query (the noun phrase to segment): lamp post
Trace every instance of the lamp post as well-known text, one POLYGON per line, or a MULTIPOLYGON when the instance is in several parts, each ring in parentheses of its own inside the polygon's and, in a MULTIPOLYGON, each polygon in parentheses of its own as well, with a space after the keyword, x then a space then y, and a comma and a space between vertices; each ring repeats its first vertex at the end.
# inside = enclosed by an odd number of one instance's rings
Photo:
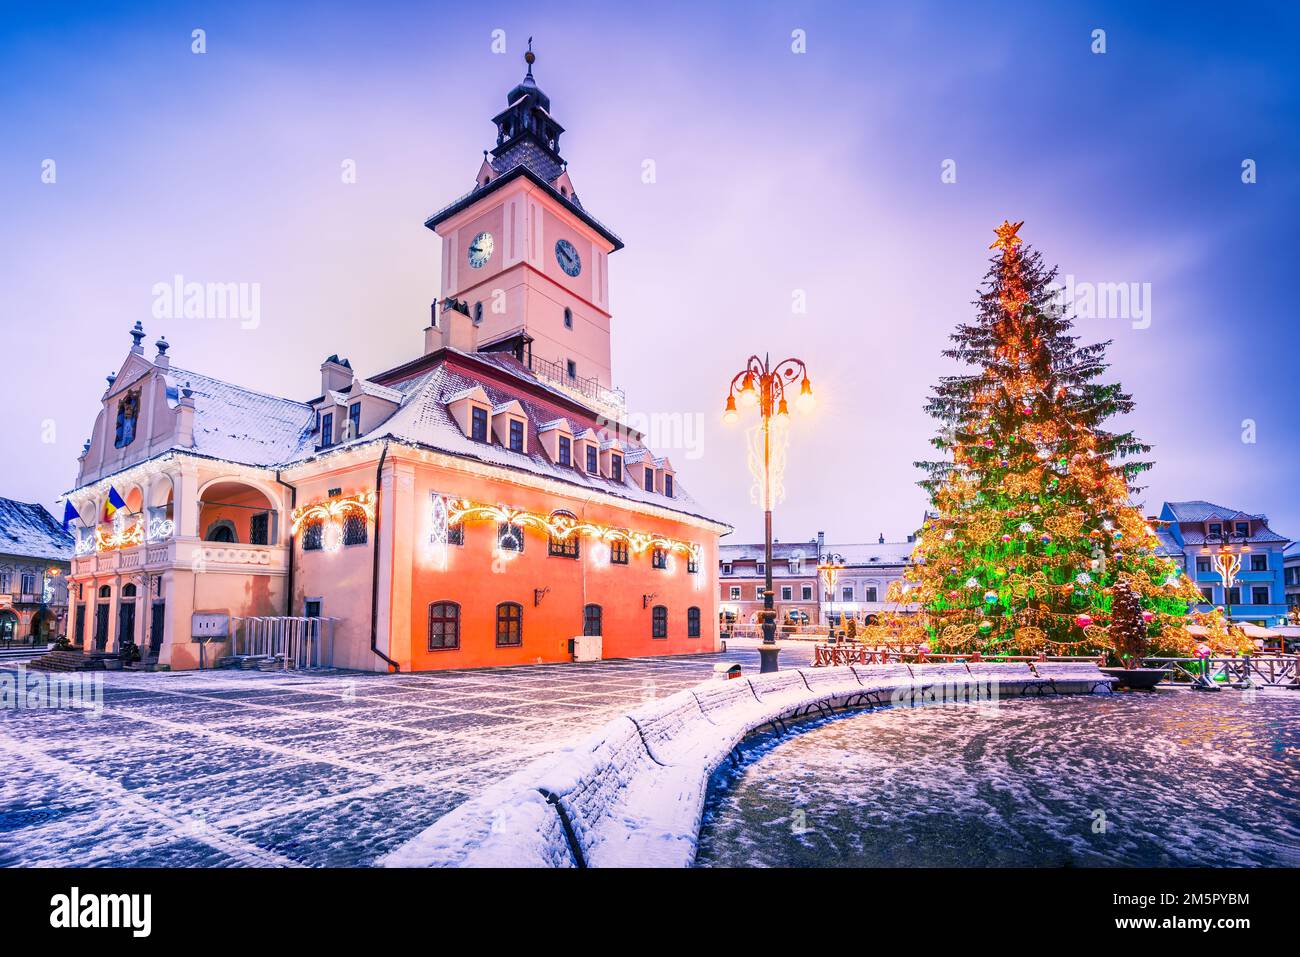
POLYGON ((1212 567, 1219 573, 1224 589, 1224 604, 1227 617, 1231 621, 1231 610, 1230 593, 1242 564, 1242 555, 1251 551, 1247 536, 1228 531, 1226 529, 1217 535, 1207 535, 1201 550, 1202 554, 1212 555, 1212 567), (1212 552, 1210 544, 1217 544, 1218 548, 1217 552, 1212 552))
POLYGON ((809 412, 815 402, 805 363, 797 358, 785 359, 773 366, 767 354, 762 358, 752 354, 745 366, 731 381, 723 415, 723 421, 729 424, 738 421, 737 397, 746 408, 756 406, 760 416, 763 445, 762 482, 765 523, 765 569, 764 608, 761 614, 763 637, 760 647, 760 673, 777 672, 779 648, 775 637, 776 629, 772 574, 772 509, 773 503, 771 429, 773 416, 788 417, 789 410, 785 393, 786 386, 801 379, 800 392, 794 401, 801 412, 809 412))
POLYGON ((823 556, 818 568, 818 572, 824 587, 824 592, 827 596, 827 604, 833 607, 827 609, 828 625, 834 613, 835 596, 834 591, 840 572, 845 566, 843 557, 835 552, 823 556))

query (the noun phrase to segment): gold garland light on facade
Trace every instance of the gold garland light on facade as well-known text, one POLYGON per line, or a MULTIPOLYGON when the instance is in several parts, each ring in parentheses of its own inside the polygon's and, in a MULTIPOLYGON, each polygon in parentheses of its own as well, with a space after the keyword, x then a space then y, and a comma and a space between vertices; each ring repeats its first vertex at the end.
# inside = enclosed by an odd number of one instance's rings
POLYGON ((343 523, 350 514, 358 514, 368 522, 374 519, 375 492, 368 490, 349 496, 336 496, 296 508, 291 514, 292 521, 291 533, 296 535, 304 524, 319 521, 323 523, 322 544, 327 551, 337 551, 341 544, 343 523))

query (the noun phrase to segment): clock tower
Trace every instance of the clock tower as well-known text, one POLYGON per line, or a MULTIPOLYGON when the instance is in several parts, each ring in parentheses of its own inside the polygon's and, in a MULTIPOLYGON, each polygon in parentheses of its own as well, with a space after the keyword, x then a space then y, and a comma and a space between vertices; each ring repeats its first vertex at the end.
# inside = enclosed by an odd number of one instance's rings
POLYGON ((530 37, 525 78, 506 94, 506 108, 492 119, 497 128, 496 146, 485 153, 472 190, 428 219, 426 225, 443 239, 441 283, 444 297, 463 302, 477 326, 478 349, 512 351, 541 376, 594 396, 612 388, 607 261, 609 254, 623 247, 623 242, 590 214, 580 202, 559 145, 564 130, 551 114, 551 102, 534 81, 530 37))

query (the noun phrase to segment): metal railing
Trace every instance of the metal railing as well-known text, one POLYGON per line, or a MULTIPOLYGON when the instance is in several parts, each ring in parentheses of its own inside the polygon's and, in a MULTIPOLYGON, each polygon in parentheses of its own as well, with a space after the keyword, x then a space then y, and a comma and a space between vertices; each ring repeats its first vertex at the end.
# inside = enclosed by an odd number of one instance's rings
POLYGON ((566 368, 555 362, 532 355, 529 368, 539 377, 607 406, 624 411, 626 407, 625 393, 619 388, 607 388, 601 385, 597 379, 578 376, 569 376, 566 368))
POLYGON ((333 667, 335 617, 250 616, 231 618, 231 656, 275 659, 279 660, 283 669, 327 669, 333 667))
POLYGON ((1300 655, 1255 656, 1194 658, 1145 658, 1141 664, 1148 667, 1165 668, 1168 679, 1177 682, 1193 682, 1205 679, 1233 687, 1240 687, 1248 684, 1256 686, 1289 687, 1300 684, 1300 655))

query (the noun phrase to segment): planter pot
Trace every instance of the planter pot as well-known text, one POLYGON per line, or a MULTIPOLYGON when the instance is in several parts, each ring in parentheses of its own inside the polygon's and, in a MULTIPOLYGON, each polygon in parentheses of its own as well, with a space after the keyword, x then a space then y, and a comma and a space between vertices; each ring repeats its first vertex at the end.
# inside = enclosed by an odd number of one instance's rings
POLYGON ((1152 690, 1166 675, 1165 669, 1151 668, 1139 668, 1135 669, 1117 668, 1101 668, 1102 673, 1117 679, 1117 687, 1132 690, 1152 690))
POLYGON ((123 661, 119 658, 107 658, 103 659, 104 670, 115 671, 123 670, 123 661))

